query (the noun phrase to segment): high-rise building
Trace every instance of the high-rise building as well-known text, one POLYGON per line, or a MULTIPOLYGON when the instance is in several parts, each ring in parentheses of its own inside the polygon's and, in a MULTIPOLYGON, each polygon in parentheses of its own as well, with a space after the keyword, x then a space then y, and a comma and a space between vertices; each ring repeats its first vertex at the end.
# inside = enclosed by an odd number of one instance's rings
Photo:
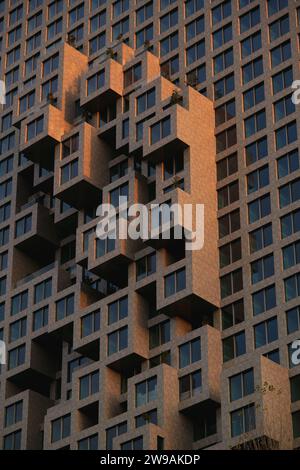
POLYGON ((300 241, 299 112, 292 99, 292 81, 299 79, 300 0, 24 0, 1 0, 0 5, 1 78, 6 83, 6 103, 1 108, 0 171, 0 337, 6 349, 6 364, 2 364, 0 378, 0 449, 160 449, 300 448, 300 367, 293 346, 300 337, 300 241), (176 229, 187 226, 173 217, 169 240, 163 237, 163 224, 158 224, 159 237, 146 239, 98 238, 99 204, 111 202, 121 220, 120 195, 127 198, 128 206, 139 203, 152 210, 152 204, 204 204, 204 246, 188 251, 185 239, 176 238, 176 229))

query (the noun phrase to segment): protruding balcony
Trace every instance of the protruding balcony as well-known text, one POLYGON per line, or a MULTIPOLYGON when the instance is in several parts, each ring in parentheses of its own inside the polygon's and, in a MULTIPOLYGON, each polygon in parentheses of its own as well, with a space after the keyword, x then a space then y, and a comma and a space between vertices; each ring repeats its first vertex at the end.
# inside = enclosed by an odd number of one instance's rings
POLYGON ((69 131, 71 127, 64 119, 63 116, 62 111, 50 104, 41 109, 31 116, 22 121, 21 127, 20 144, 20 151, 24 151, 29 159, 36 163, 40 163, 45 169, 53 169, 54 165, 54 152, 55 144, 59 143, 63 134, 69 131))
POLYGON ((53 215, 51 215, 48 208, 36 202, 34 205, 29 207, 18 214, 15 223, 15 240, 14 245, 21 250, 29 254, 30 256, 42 261, 43 259, 48 260, 52 253, 53 257, 58 242, 53 223, 53 215))
POLYGON ((293 437, 290 400, 289 370, 263 356, 252 356, 252 361, 248 354, 246 361, 241 360, 235 367, 224 370, 222 376, 222 435, 225 442, 226 448, 253 450, 289 449, 293 448, 293 437), (247 393, 239 394, 239 385, 231 383, 231 387, 229 387, 230 378, 239 374, 243 377, 247 372, 252 378, 247 381, 247 393), (231 396, 228 395, 231 389, 231 396))
POLYGON ((199 342, 199 361, 184 367, 180 363, 179 376, 179 411, 193 418, 196 414, 201 415, 206 408, 211 408, 212 412, 221 404, 221 380, 222 358, 222 347, 220 331, 210 326, 206 325, 184 337, 184 342, 179 343, 179 348, 189 347, 189 341, 199 342))
POLYGON ((108 57, 107 59, 97 70, 96 67, 83 76, 82 80, 81 101, 80 100, 81 107, 91 112, 96 112, 112 103, 123 95, 123 66, 118 62, 108 57))
POLYGON ((91 207, 96 207, 101 201, 101 190, 104 185, 108 183, 108 163, 111 152, 106 143, 102 141, 98 138, 95 130, 91 125, 84 123, 71 133, 63 136, 62 144, 57 147, 58 152, 56 156, 55 167, 54 195, 66 203, 77 209, 91 207))

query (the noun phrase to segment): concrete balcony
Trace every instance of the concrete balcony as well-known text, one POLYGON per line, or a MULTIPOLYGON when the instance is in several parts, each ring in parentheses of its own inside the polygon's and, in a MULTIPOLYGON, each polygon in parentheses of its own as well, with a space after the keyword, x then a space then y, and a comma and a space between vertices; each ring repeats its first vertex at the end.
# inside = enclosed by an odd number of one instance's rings
POLYGON ((83 123, 70 133, 64 135, 56 155, 55 166, 54 195, 64 202, 78 209, 93 206, 97 206, 101 200, 101 191, 103 186, 108 183, 108 168, 107 163, 110 157, 111 151, 107 144, 99 139, 94 128, 87 123, 83 123), (73 150, 72 148, 72 142, 77 142, 73 150), (89 195, 88 200, 85 194, 89 195))
POLYGON ((197 330, 193 330, 190 334, 185 336, 183 344, 196 338, 200 337, 201 351, 200 360, 196 363, 190 365, 179 370, 179 381, 185 381, 192 384, 190 377, 194 372, 201 371, 201 386, 195 389, 187 387, 180 394, 179 411, 192 418, 204 412, 207 408, 213 410, 220 406, 221 402, 221 384, 222 356, 222 347, 220 331, 210 326, 206 325, 197 330))
POLYGON ((107 58, 107 60, 97 68, 95 67, 82 77, 81 88, 81 98, 80 103, 81 107, 90 112, 94 112, 99 111, 99 109, 107 106, 118 98, 122 97, 124 85, 123 78, 123 67, 120 63, 113 59, 107 58))
POLYGON ((247 359, 241 359, 237 367, 225 369, 222 374, 222 434, 226 448, 242 449, 249 450, 288 449, 293 448, 293 437, 290 407, 290 397, 289 370, 262 356, 248 355, 247 359), (253 368, 254 379, 254 392, 233 401, 228 397, 229 389, 228 383, 230 377, 253 368), (253 410, 250 415, 248 411, 247 423, 242 424, 244 408, 253 410), (235 426, 233 427, 232 417, 234 412, 235 426), (238 417, 241 421, 239 426, 236 421, 238 417))
POLYGON ((51 170, 54 166, 54 155, 55 145, 59 143, 63 134, 67 132, 71 129, 71 125, 64 120, 62 111, 52 105, 46 105, 45 108, 42 108, 31 116, 23 120, 21 125, 20 146, 20 151, 25 153, 27 158, 31 160, 35 163, 39 163, 45 168, 51 170))
POLYGON ((14 246, 27 253, 40 261, 44 260, 47 261, 52 253, 53 257, 57 247, 58 241, 53 222, 53 215, 48 208, 38 203, 36 203, 19 213, 16 219, 15 226, 15 237, 14 246))

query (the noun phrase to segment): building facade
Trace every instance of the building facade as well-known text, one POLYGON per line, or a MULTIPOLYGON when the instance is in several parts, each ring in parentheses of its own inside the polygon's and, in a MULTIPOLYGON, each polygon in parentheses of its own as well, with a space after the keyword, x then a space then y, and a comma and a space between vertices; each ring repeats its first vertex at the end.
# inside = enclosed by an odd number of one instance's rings
POLYGON ((292 83, 299 78, 300 0, 87 0, 1 1, 0 8, 1 79, 6 83, 6 103, 1 108, 0 173, 0 338, 5 343, 7 360, 0 373, 0 449, 159 449, 193 449, 270 448, 291 449, 300 447, 300 367, 293 359, 293 342, 300 338, 300 243, 299 112, 292 100, 292 83), (176 239, 174 219, 170 239, 161 236, 156 239, 99 239, 96 234, 98 205, 109 202, 118 209, 120 195, 127 197, 128 205, 203 204, 205 209, 204 244, 201 250, 187 251, 184 239, 176 239))

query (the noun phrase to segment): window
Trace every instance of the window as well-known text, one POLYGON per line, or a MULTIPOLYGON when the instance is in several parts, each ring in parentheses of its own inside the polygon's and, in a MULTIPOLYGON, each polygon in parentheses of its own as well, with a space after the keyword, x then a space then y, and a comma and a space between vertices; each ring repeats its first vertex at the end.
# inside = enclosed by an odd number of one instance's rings
POLYGON ((129 32, 129 17, 127 17, 114 24, 112 28, 112 37, 113 41, 117 40, 119 38, 129 32))
POLYGON ((242 41, 241 42, 241 55, 242 59, 243 59, 254 53, 260 49, 261 49, 262 45, 261 33, 260 31, 258 32, 253 34, 242 41))
POLYGON ((240 436, 241 434, 250 432, 251 430, 255 429, 256 425, 255 418, 255 405, 251 404, 244 407, 234 411, 230 413, 231 419, 231 436, 234 437, 240 436))
POLYGON ((98 310, 96 311, 88 314, 82 317, 81 322, 81 337, 83 338, 95 332, 100 330, 100 311, 98 310))
POLYGON ((279 196, 280 208, 282 208, 290 204, 299 200, 300 198, 300 179, 297 179, 279 188, 279 196))
POLYGON ((48 324, 49 311, 49 307, 47 306, 46 306, 34 312, 33 313, 33 323, 32 327, 33 331, 36 331, 44 327, 48 324))
POLYGON ((128 297, 126 296, 108 305, 108 323, 109 325, 122 320, 128 316, 128 297))
POLYGON ((300 375, 296 375, 296 376, 290 378, 291 392, 291 400, 293 403, 300 400, 300 375))
POLYGON ((79 379, 79 398, 82 399, 86 398, 90 396, 99 392, 99 371, 96 371, 84 376, 79 379))
POLYGON ((231 128, 227 129, 216 136, 216 152, 218 153, 222 152, 231 147, 235 145, 237 142, 236 126, 232 126, 231 128))
POLYGON ((111 238, 108 236, 104 239, 96 239, 96 257, 98 258, 104 256, 109 253, 115 250, 115 238, 111 238))
POLYGON ((5 199, 5 198, 10 196, 12 191, 12 180, 11 178, 1 183, 0 184, 0 197, 1 199, 5 199))
POLYGON ((255 59, 242 67, 242 71, 243 83, 244 85, 248 83, 264 73, 263 64, 263 58, 261 57, 257 57, 259 58, 255 59))
POLYGON ((291 58, 291 45, 290 41, 286 41, 278 46, 271 50, 270 55, 271 53, 271 64, 272 68, 273 68, 287 60, 291 58))
POLYGON ((113 17, 115 17, 120 15, 129 9, 129 0, 117 0, 113 5, 113 17))
POLYGON ((186 275, 185 268, 184 268, 165 276, 164 280, 165 296, 166 297, 168 297, 172 295, 185 289, 186 287, 186 275))
POLYGON ((21 114, 25 112, 34 106, 35 102, 35 91, 32 91, 19 99, 19 114, 21 114))
POLYGON ((124 443, 121 443, 121 450, 143 450, 143 436, 140 436, 124 443))
POLYGON ((138 25, 142 23, 153 16, 153 2, 151 1, 137 10, 136 11, 136 25, 138 25))
POLYGON ((12 296, 11 305, 11 315, 15 315, 26 309, 28 305, 28 291, 24 291, 13 297, 12 296))
POLYGON ((283 267, 284 269, 288 269, 300 263, 300 243, 299 241, 291 244, 282 248, 283 263, 283 267))
POLYGON ((106 432, 106 449, 108 450, 112 450, 113 448, 113 438, 121 435, 127 432, 127 423, 126 421, 107 429, 106 432))
POLYGON ((256 292, 252 294, 252 303, 253 315, 255 316, 272 309, 272 308, 276 307, 276 294, 275 285, 271 285, 266 288, 256 292))
POLYGON ((255 326, 254 326, 255 348, 257 348, 261 347, 278 339, 278 328, 277 317, 274 317, 270 319, 255 326))
POLYGON ((158 410, 154 409, 137 416, 136 418, 135 416, 135 424, 136 428, 138 428, 146 425, 150 423, 157 425, 158 423, 157 411, 158 410))
POLYGON ((282 9, 286 8, 288 5, 288 0, 267 0, 268 8, 268 15, 269 17, 275 14, 281 10, 282 9))
POLYGON ((0 177, 1 177, 9 173, 13 170, 13 156, 10 156, 0 161, 0 177))
POLYGON ((110 191, 110 204, 112 204, 115 208, 119 207, 121 197, 125 197, 128 199, 129 192, 129 188, 128 183, 123 183, 125 184, 121 185, 114 189, 110 191))
POLYGON ((254 284, 274 275, 274 258, 273 254, 270 254, 251 263, 251 280, 252 284, 254 284))
POLYGON ((218 222, 219 224, 219 238, 222 238, 240 229, 240 214, 239 209, 237 209, 219 218, 218 222))
POLYGON ((51 442, 56 442, 60 440, 70 436, 71 432, 71 414, 66 415, 52 421, 51 424, 51 442))
POLYGON ((221 72, 232 65, 233 65, 233 48, 230 48, 218 55, 214 58, 214 74, 217 74, 221 72))
POLYGON ((272 77, 272 79, 273 95, 274 95, 285 89, 290 88, 292 84, 293 80, 293 71, 292 67, 289 67, 279 72, 272 77))
POLYGON ((1 206, 0 207, 0 223, 1 223, 9 219, 10 217, 11 210, 11 206, 10 202, 5 204, 1 206))
POLYGON ((249 117, 244 120, 244 129, 245 137, 247 138, 258 132, 259 132, 263 129, 266 128, 266 117, 265 108, 249 117))
POLYGON ((238 269, 226 275, 225 275, 220 278, 221 286, 221 297, 224 298, 237 292, 238 292, 243 289, 243 280, 242 269, 238 269))
POLYGON ((74 178, 78 176, 78 159, 74 159, 76 160, 73 160, 69 163, 61 167, 61 184, 67 183, 68 182, 74 178))
POLYGON ((213 410, 209 410, 209 412, 205 412, 201 413, 201 415, 194 424, 193 427, 193 438, 194 442, 205 438, 217 433, 217 429, 216 412, 213 410))
POLYGON ((177 25, 178 21, 178 10, 177 8, 173 10, 160 18, 160 32, 161 34, 176 25, 177 25))
POLYGON ((135 399, 136 407, 138 407, 146 404, 157 399, 157 377, 155 376, 144 381, 137 384, 136 383, 136 388, 135 399))
POLYGON ((40 55, 40 53, 36 53, 36 54, 32 56, 32 57, 25 61, 25 76, 27 76, 35 72, 36 68, 37 68, 38 62, 40 55))
POLYGON ((11 26, 22 19, 23 15, 23 5, 20 5, 9 13, 9 26, 11 26))
POLYGON ((175 32, 168 36, 164 39, 160 41, 160 55, 161 57, 169 53, 178 47, 178 32, 175 32))
POLYGON ((184 170, 184 157, 182 153, 181 153, 174 156, 170 156, 165 160, 163 164, 164 174, 164 180, 166 180, 174 176, 184 170))
POLYGON ((56 321, 57 321, 61 320, 70 315, 74 313, 74 294, 72 294, 56 302, 56 321))
POLYGON ((6 245, 9 241, 9 227, 4 227, 6 228, 0 229, 0 247, 2 247, 6 245))
POLYGON ((300 209, 299 209, 289 213, 281 218, 281 235, 282 239, 291 236, 291 235, 299 232, 300 230, 300 209))
POLYGON ((10 370, 19 366, 25 363, 25 345, 23 344, 9 351, 8 356, 8 370, 10 370))
POLYGON ((300 274, 296 274, 294 275, 289 277, 284 280, 285 290, 285 298, 287 302, 295 298, 300 295, 300 274))
POLYGON ((240 18, 240 32, 241 34, 260 23, 260 7, 256 7, 243 15, 240 18))
POLYGON ((15 238, 17 238, 31 231, 32 227, 32 214, 29 214, 24 217, 16 221, 15 226, 15 238))
POLYGON ((55 0, 54 2, 50 3, 50 5, 48 7, 48 18, 51 19, 63 11, 63 0, 55 0))
POLYGON ((82 438, 79 442, 78 440, 78 450, 98 450, 98 434, 96 434, 83 439, 82 438))
POLYGON ((241 239, 239 238, 227 244, 222 246, 219 248, 220 268, 224 268, 224 267, 241 259, 241 239))
POLYGON ((251 108, 257 105, 265 100, 264 83, 261 83, 243 93, 243 97, 244 111, 246 111, 251 108))
POLYGON ((62 158, 65 158, 79 150, 79 132, 68 139, 64 140, 62 144, 62 158))
POLYGON ((131 85, 142 78, 142 66, 141 62, 139 62, 129 69, 124 72, 124 86, 127 87, 131 85))
POLYGON ((188 41, 192 39, 196 36, 204 32, 205 28, 204 16, 202 16, 198 18, 188 24, 185 28, 186 34, 186 41, 188 41))
POLYGON ((44 77, 57 70, 59 66, 59 54, 57 53, 45 61, 43 63, 43 77, 44 77))
POLYGON ((154 33, 153 28, 153 24, 149 24, 151 25, 148 25, 144 28, 140 30, 136 33, 136 48, 138 48, 142 46, 143 45, 149 45, 150 42, 153 38, 154 33))
POLYGON ((91 18, 90 21, 90 33, 93 33, 97 31, 102 27, 106 25, 106 10, 104 10, 99 13, 91 18))
POLYGON ((214 25, 228 17, 231 16, 232 12, 231 5, 231 0, 226 0, 216 7, 212 9, 212 21, 213 25, 214 25))
POLYGON ((235 375, 229 378, 230 392, 230 398, 231 402, 237 400, 254 393, 254 373, 253 369, 250 369, 235 375))
POLYGON ((41 133, 43 132, 44 128, 44 116, 40 116, 40 117, 33 121, 27 125, 27 141, 28 141, 36 137, 41 133))
POLYGON ((105 47, 106 43, 106 33, 105 31, 99 34, 89 41, 89 54, 91 55, 97 52, 101 49, 105 47))
POLYGON ((154 252, 136 261, 136 280, 138 281, 156 272, 156 253, 154 252))
POLYGON ((235 99, 234 99, 227 102, 215 109, 215 120, 216 126, 218 126, 222 124, 235 117, 236 113, 235 99))
POLYGON ((41 32, 38 32, 27 40, 26 43, 26 53, 29 54, 35 50, 36 48, 40 47, 41 43, 41 32))
POLYGON ((50 278, 38 284, 34 287, 34 303, 38 303, 52 295, 52 279, 50 278))
POLYGON ((12 342, 17 340, 25 336, 26 336, 27 330, 27 318, 25 317, 15 322, 10 324, 9 333, 9 341, 12 342))
POLYGON ((236 181, 218 190, 218 209, 221 209, 228 206, 228 205, 232 204, 239 199, 239 190, 238 181, 236 181))
POLYGON ((187 17, 192 15, 201 9, 204 8, 204 0, 187 0, 185 3, 185 16, 187 17))
POLYGON ((184 345, 179 346, 179 367, 182 368, 201 360, 201 338, 197 338, 193 340, 183 344, 184 345))
POLYGON ((218 30, 213 33, 213 48, 216 49, 222 46, 228 42, 232 40, 232 25, 230 22, 228 25, 224 26, 218 30))
POLYGON ((110 170, 110 181, 111 183, 119 179, 128 174, 128 162, 129 161, 125 160, 120 163, 111 167, 110 170))
POLYGON ((263 138, 247 146, 245 150, 246 154, 246 162, 247 166, 267 156, 268 154, 268 148, 267 137, 263 137, 263 138))
POLYGON ((295 411, 297 412, 292 413, 293 432, 293 435, 295 439, 300 437, 300 411, 295 411))
POLYGON ((3 446, 4 450, 21 450, 21 430, 19 430, 14 432, 13 432, 3 437, 3 446))
POLYGON ((23 420, 23 401, 19 401, 15 403, 6 407, 5 408, 5 427, 7 427, 15 424, 23 420))
POLYGON ((170 116, 168 116, 157 123, 151 126, 151 145, 153 145, 160 141, 162 139, 170 135, 171 133, 171 120, 170 116))
POLYGON ((167 61, 162 64, 161 65, 161 73, 163 77, 168 78, 175 74, 179 71, 179 56, 177 55, 171 58, 167 61))
POLYGON ((249 240, 250 252, 251 254, 264 248, 271 245, 273 242, 272 228, 272 224, 267 224, 249 233, 249 240))
POLYGON ((242 331, 234 335, 228 337, 223 340, 223 361, 226 362, 240 356, 245 354, 246 352, 246 342, 245 333, 246 332, 242 331))
POLYGON ((277 164, 277 168, 278 178, 282 178, 292 173, 300 168, 300 165, 298 149, 295 149, 279 158, 278 157, 277 164))
POLYGON ((189 47, 186 51, 186 65, 188 66, 205 56, 205 41, 204 39, 189 47))
POLYGON ((169 320, 162 322, 150 328, 149 329, 149 348, 152 349, 162 345, 170 341, 170 320, 169 320))
POLYGON ((248 212, 249 222, 250 224, 255 222, 265 217, 271 213, 271 206, 270 195, 268 194, 266 195, 261 197, 248 204, 248 212))
POLYGON ((118 352, 119 352, 128 347, 128 328, 127 326, 108 334, 108 345, 107 352, 108 356, 109 356, 118 352))
POLYGON ((84 3, 81 4, 69 12, 69 26, 71 26, 76 22, 80 20, 80 19, 84 17, 84 3))
POLYGON ((199 370, 192 373, 179 378, 179 399, 182 400, 194 397, 202 392, 202 377, 201 370, 199 370))
POLYGON ((285 15, 269 25, 269 30, 270 42, 274 41, 280 37, 288 33, 290 29, 289 20, 289 16, 285 15))
POLYGON ((274 116, 275 122, 276 122, 286 117, 295 112, 295 105, 293 104, 291 95, 290 95, 281 99, 274 103, 273 108, 274 106, 274 116))
POLYGON ((222 308, 222 329, 224 330, 231 327, 244 321, 244 303, 243 299, 240 299, 235 302, 228 305, 222 308))

